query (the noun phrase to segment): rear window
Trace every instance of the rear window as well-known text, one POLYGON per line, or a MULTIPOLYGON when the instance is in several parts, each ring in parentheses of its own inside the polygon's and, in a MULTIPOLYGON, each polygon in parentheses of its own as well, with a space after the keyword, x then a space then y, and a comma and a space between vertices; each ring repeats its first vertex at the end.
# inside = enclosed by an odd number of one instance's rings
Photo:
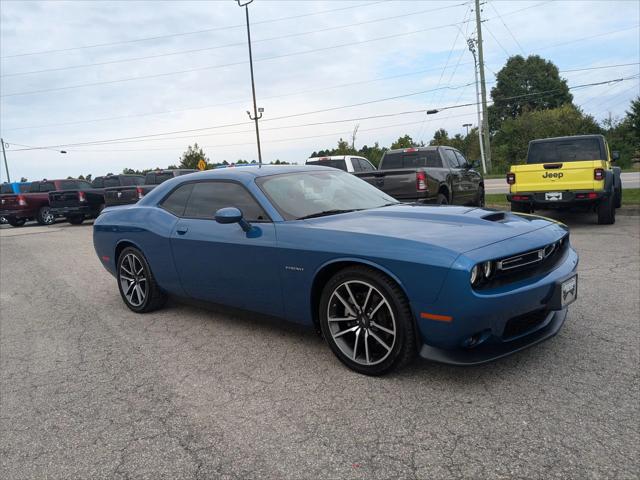
POLYGON ((83 181, 75 180, 66 180, 60 182, 60 190, 86 190, 91 188, 91 184, 87 182, 83 181))
POLYGON ((408 152, 401 152, 386 154, 383 158, 380 169, 383 170, 394 169, 427 167, 436 168, 442 168, 442 163, 436 150, 426 150, 428 151, 408 152))
POLYGON ((527 160, 528 164, 545 163, 556 163, 587 160, 601 160, 607 158, 601 150, 601 141, 596 138, 585 138, 583 139, 575 139, 564 141, 536 142, 529 145, 527 160))
POLYGON ((123 186, 133 186, 142 185, 144 180, 144 177, 140 176, 133 176, 131 177, 120 177, 120 184, 123 186))
POLYGON ((315 160, 306 162, 307 165, 312 165, 328 167, 336 168, 345 171, 347 171, 346 163, 344 159, 327 159, 325 160, 315 160))
POLYGON ((155 176, 155 184, 160 184, 174 177, 173 173, 156 173, 155 176))
POLYGON ((11 184, 2 184, 0 187, 0 194, 12 194, 13 192, 13 190, 11 184))

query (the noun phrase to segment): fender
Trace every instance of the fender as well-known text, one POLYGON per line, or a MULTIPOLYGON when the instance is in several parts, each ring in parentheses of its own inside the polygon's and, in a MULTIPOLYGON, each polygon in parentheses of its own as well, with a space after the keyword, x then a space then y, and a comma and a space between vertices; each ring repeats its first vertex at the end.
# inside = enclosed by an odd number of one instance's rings
POLYGON ((613 171, 609 170, 605 170, 605 180, 604 191, 610 195, 614 193, 615 183, 615 175, 613 171))

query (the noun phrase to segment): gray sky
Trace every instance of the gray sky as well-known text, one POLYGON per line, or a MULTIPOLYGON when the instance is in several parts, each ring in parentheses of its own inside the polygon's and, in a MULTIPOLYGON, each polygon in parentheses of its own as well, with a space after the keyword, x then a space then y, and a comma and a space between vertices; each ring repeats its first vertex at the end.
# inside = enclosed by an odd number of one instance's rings
MULTIPOLYGON (((36 179, 119 172, 125 167, 150 168, 175 163, 188 144, 197 141, 213 161, 257 158, 253 126, 246 115, 251 99, 244 13, 233 0, 202 2, 22 2, 1 1, 1 99, 0 132, 10 145, 7 151, 12 178, 36 179), (31 146, 65 145, 66 156, 54 150, 20 150, 20 144, 31 146), (106 140, 104 144, 69 145, 106 140), (156 135, 128 141, 118 139, 156 135), (203 129, 238 123, 230 127, 203 129)), ((255 1, 250 8, 258 102, 265 110, 261 128, 264 160, 303 161, 312 151, 334 146, 339 137, 348 137, 356 124, 360 124, 356 145, 387 144, 405 133, 428 142, 437 128, 445 128, 452 134, 463 132, 462 123, 476 123, 475 106, 449 110, 427 117, 419 113, 312 126, 306 125, 474 102, 473 64, 464 39, 475 31, 470 1, 255 1), (396 97, 400 98, 276 120, 281 117, 396 97)), ((571 86, 639 74, 639 1, 490 1, 483 6, 483 29, 488 88, 509 55, 536 53, 556 63, 571 86), (623 67, 567 71, 630 63, 623 67)), ((637 80, 573 90, 576 103, 599 120, 609 115, 623 116, 631 98, 640 93, 637 80)))

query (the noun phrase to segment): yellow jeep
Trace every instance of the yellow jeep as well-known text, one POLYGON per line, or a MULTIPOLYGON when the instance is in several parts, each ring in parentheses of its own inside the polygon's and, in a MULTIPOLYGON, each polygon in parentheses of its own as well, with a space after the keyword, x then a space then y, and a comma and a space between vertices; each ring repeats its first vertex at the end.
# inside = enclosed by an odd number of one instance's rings
POLYGON ((507 182, 510 186, 510 192, 507 196, 513 212, 531 213, 536 209, 549 209, 581 206, 596 211, 599 224, 615 224, 615 209, 621 207, 622 195, 622 187, 619 167, 613 167, 612 163, 619 158, 618 152, 611 153, 603 135, 581 135, 533 140, 529 144, 526 164, 512 166, 507 176, 507 182))

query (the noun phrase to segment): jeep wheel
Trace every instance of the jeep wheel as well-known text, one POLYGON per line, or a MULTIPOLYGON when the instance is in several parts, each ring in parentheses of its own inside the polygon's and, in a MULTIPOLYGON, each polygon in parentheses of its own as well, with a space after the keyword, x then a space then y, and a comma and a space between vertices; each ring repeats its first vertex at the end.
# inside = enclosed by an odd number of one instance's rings
POLYGON ((6 220, 12 227, 19 227, 23 226, 26 222, 26 219, 24 218, 7 217, 6 220))
POLYGON ((622 187, 618 187, 620 188, 616 189, 615 200, 615 208, 620 208, 622 204, 622 195, 623 197, 622 187))
POLYGON ((511 211, 515 213, 524 213, 528 214, 532 213, 532 209, 530 205, 522 203, 515 202, 511 202, 511 211))
POLYGON ((615 194, 606 197, 601 200, 597 207, 598 224, 603 225, 609 225, 615 223, 615 194))

